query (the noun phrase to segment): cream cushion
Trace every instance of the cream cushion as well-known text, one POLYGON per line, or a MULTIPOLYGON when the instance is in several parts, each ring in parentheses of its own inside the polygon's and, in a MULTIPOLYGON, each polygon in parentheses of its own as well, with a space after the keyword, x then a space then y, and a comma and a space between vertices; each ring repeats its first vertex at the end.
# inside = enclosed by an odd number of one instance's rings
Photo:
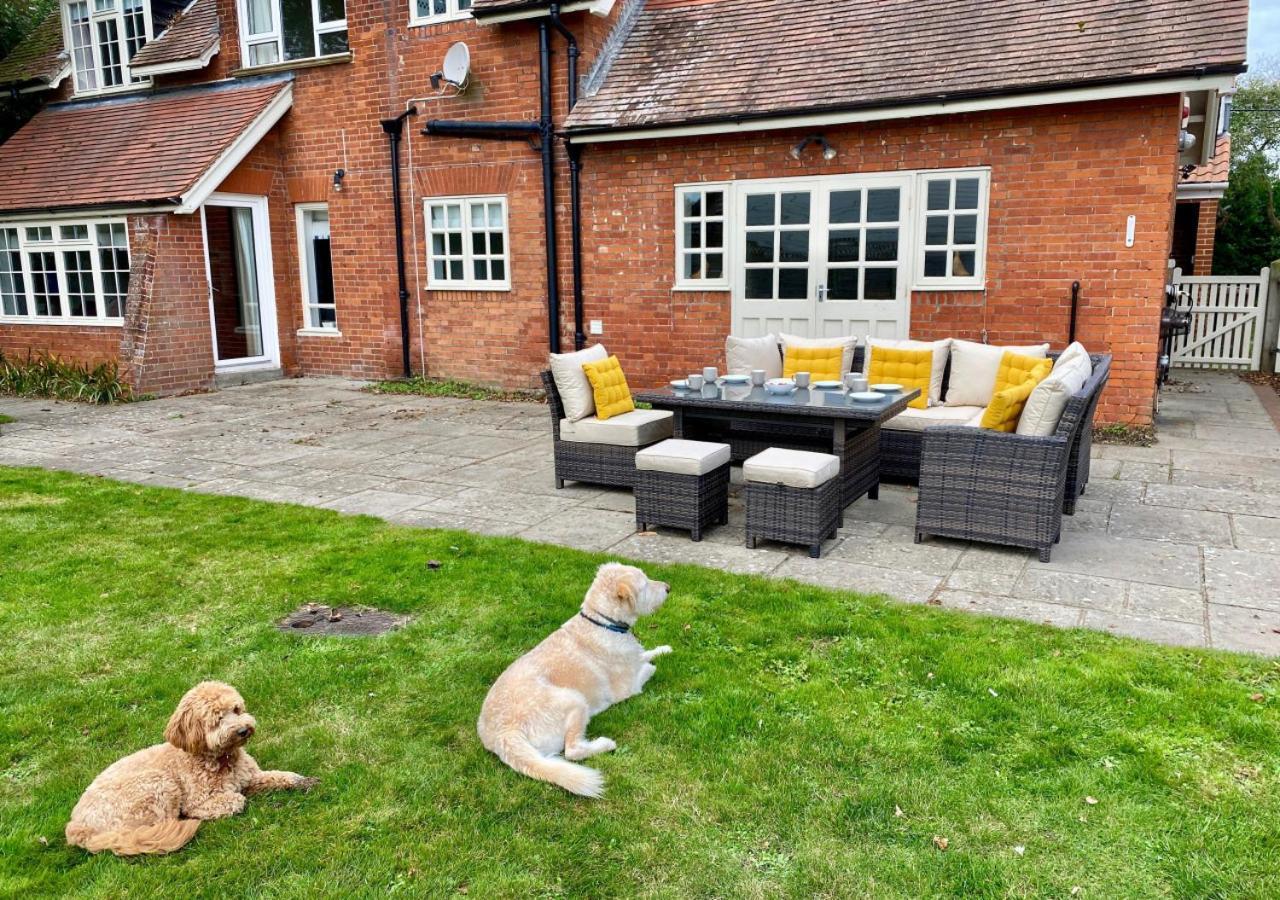
POLYGON ((951 344, 951 368, 945 404, 949 406, 987 406, 992 399, 1001 360, 1005 352, 1012 352, 1019 355, 1043 358, 1047 355, 1048 344, 1021 346, 997 346, 956 339, 951 344))
POLYGON ((1087 350, 1078 342, 1073 342, 1060 354, 1055 364, 1055 368, 1060 365, 1076 360, 1082 362, 1087 370, 1086 381, 1092 374, 1092 361, 1087 350))
POLYGON ((1048 436, 1054 434, 1070 397, 1080 391, 1092 373, 1092 366, 1087 354, 1067 356, 1065 350, 1048 376, 1037 385, 1028 398, 1016 428, 1017 435, 1048 436))
POLYGON ((981 422, 984 407, 936 406, 921 410, 909 407, 883 424, 881 428, 898 431, 922 432, 928 427, 941 425, 960 426, 976 425, 981 422))
POLYGON ((732 336, 726 337, 726 365, 728 374, 750 374, 753 369, 763 369, 766 373, 766 378, 777 378, 782 376, 782 358, 779 348, 779 341, 776 334, 770 333, 762 337, 750 338, 732 336))
POLYGON ((853 336, 841 337, 809 338, 783 333, 779 336, 782 344, 784 358, 787 346, 816 348, 840 347, 842 352, 841 365, 841 372, 845 373, 851 371, 854 354, 857 343, 857 338, 853 336))
POLYGON ((696 476, 706 474, 730 463, 731 446, 727 444, 677 439, 668 439, 636 452, 636 469, 641 470, 696 476))
POLYGON ((813 488, 828 482, 839 473, 839 460, 835 455, 771 447, 747 459, 743 467, 744 479, 749 482, 783 485, 798 488, 813 488))
POLYGON ((593 416, 575 422, 565 418, 560 421, 560 440, 571 442, 632 447, 644 446, 670 437, 673 432, 673 414, 669 411, 637 409, 602 421, 593 416))
POLYGON ((577 421, 592 415, 595 411, 594 394, 592 387, 582 367, 584 363, 604 361, 609 355, 603 345, 597 344, 580 351, 560 354, 550 354, 550 364, 553 377, 564 411, 564 417, 570 421, 577 421))
POLYGON ((933 350, 931 377, 927 401, 929 406, 938 405, 941 401, 943 379, 952 342, 950 338, 931 342, 903 339, 899 340, 876 338, 867 335, 862 371, 864 376, 869 373, 872 350, 876 346, 894 349, 925 350, 933 350))

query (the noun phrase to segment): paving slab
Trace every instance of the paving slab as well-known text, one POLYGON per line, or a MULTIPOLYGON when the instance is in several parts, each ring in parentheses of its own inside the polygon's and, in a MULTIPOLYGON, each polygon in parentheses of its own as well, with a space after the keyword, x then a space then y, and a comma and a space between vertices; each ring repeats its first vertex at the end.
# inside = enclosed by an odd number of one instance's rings
POLYGON ((1212 546, 1232 547, 1233 543, 1229 517, 1225 513, 1188 509, 1178 509, 1131 503, 1116 502, 1111 512, 1108 530, 1111 534, 1157 540, 1212 546))
POLYGON ((1207 646, 1204 625, 1199 623, 1179 622, 1091 610, 1087 612, 1082 623, 1084 627, 1102 631, 1112 634, 1178 646, 1199 647, 1207 646))
POLYGON ((1126 612, 1131 615, 1203 624, 1207 605, 1202 591, 1170 587, 1139 582, 1130 582, 1126 612))
POLYGON ((1228 513, 1240 513, 1258 516, 1280 517, 1280 505, 1276 498, 1250 491, 1228 490, 1165 484, 1147 484, 1143 503, 1163 508, 1167 507, 1228 513))
POLYGON ((991 595, 966 590, 942 590, 936 595, 934 603, 945 608, 962 610, 1062 627, 1079 626, 1084 610, 1047 602, 991 595))
POLYGON ((1217 604, 1248 607, 1280 612, 1280 556, 1244 550, 1205 548, 1203 552, 1205 585, 1209 602, 1217 604))
POLYGON ((1063 572, 1028 569, 1017 581, 1011 592, 1015 597, 1077 607, 1115 611, 1122 611, 1127 601, 1129 582, 1117 579, 1063 572))
POLYGON ((590 551, 605 551, 636 533, 635 515, 619 512, 599 510, 590 515, 585 515, 577 508, 554 515, 517 533, 520 537, 530 540, 567 546, 590 551))
MULTIPOLYGON (((1273 554, 1280 554, 1280 518, 1236 515, 1232 517, 1236 544, 1237 549, 1273 554)), ((1278 502, 1280 502, 1280 494, 1277 494, 1278 502)))
POLYGON ((774 571, 775 575, 831 588, 873 594, 882 594, 907 602, 926 603, 941 584, 943 577, 921 573, 895 571, 891 569, 827 557, 817 560, 798 555, 789 557, 774 571))
POLYGON ((1033 558, 1028 564, 1029 570, 1066 572, 1122 580, 1142 581, 1175 587, 1198 588, 1201 582, 1199 548, 1192 546, 1113 535, 1078 533, 1054 546, 1051 561, 1044 564, 1033 558))
POLYGON ((1212 646, 1275 656, 1280 654, 1280 612, 1243 607, 1208 604, 1209 629, 1212 646))

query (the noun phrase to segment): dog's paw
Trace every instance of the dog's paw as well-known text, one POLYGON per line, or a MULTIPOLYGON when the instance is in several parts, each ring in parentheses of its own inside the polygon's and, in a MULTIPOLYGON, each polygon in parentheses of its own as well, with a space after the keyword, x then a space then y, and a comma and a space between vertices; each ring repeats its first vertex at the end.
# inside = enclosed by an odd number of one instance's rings
POLYGON ((318 784, 320 780, 316 777, 304 776, 299 776, 294 788, 304 791, 309 791, 318 784))
POLYGON ((662 645, 655 648, 650 651, 650 658, 655 658, 669 654, 673 652, 673 648, 669 645, 662 645))
POLYGON ((597 753, 604 753, 611 752, 617 749, 617 745, 614 740, 606 737, 599 737, 592 741, 593 751, 593 755, 597 753))

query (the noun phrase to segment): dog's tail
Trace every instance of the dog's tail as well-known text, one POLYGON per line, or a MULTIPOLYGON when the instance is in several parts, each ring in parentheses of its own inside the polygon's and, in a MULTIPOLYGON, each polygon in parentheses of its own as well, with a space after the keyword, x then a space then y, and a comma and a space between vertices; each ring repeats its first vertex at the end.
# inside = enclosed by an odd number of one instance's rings
POLYGON ((498 738, 494 750, 501 760, 516 771, 527 776, 555 784, 576 795, 593 798, 598 798, 603 795, 605 786, 604 777, 599 771, 555 756, 546 756, 538 752, 523 734, 515 733, 498 738))
POLYGON ((193 838, 200 824, 199 819, 169 819, 155 824, 134 829, 94 832, 86 826, 72 822, 67 826, 66 835, 68 844, 82 847, 92 853, 108 850, 120 856, 129 856, 143 854, 162 854, 178 850, 193 838))

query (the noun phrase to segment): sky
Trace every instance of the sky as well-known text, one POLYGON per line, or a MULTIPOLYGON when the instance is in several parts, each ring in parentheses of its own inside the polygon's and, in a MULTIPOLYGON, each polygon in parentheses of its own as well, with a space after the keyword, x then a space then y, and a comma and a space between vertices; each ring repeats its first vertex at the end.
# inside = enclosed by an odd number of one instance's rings
POLYGON ((1250 0, 1250 21, 1247 56, 1250 68, 1254 69, 1268 57, 1275 68, 1280 68, 1280 0, 1250 0))

